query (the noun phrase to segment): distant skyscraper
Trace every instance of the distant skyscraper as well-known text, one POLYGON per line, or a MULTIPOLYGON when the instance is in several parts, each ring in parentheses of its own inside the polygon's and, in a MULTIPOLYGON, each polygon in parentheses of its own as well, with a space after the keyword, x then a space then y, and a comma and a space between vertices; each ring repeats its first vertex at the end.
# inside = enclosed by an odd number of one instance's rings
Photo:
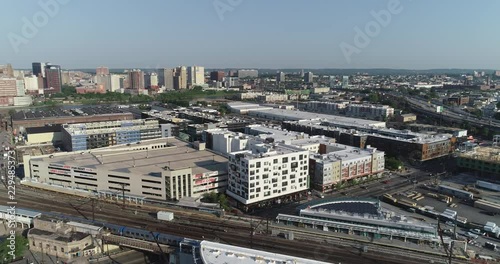
POLYGON ((145 87, 150 88, 154 88, 158 87, 158 75, 155 73, 149 73, 144 76, 145 83, 145 87))
POLYGON ((496 70, 498 71, 495 71, 495 76, 500 77, 500 70, 496 70))
POLYGON ((31 94, 38 94, 38 77, 37 77, 33 75, 32 76, 28 76, 24 78, 25 89, 26 93, 31 94))
POLYGON ((201 85, 205 84, 205 71, 204 67, 200 66, 194 66, 194 85, 201 85))
POLYGON ((174 89, 178 90, 187 88, 187 77, 188 79, 187 72, 187 68, 184 66, 180 66, 175 69, 174 82, 174 89))
POLYGON ((114 92, 122 88, 121 83, 121 79, 120 75, 113 74, 111 75, 110 76, 111 82, 111 86, 110 91, 113 92, 114 92))
POLYGON ((258 76, 258 70, 238 70, 238 78, 257 78, 258 76))
POLYGON ((167 68, 163 68, 158 71, 158 78, 159 86, 163 86, 168 90, 174 89, 174 74, 173 69, 167 68))
POLYGON ((33 64, 32 62, 32 67, 33 75, 37 76, 41 75, 44 79, 46 77, 45 74, 45 69, 46 65, 45 63, 35 62, 33 64))
POLYGON ((314 74, 311 72, 307 72, 306 74, 305 72, 304 78, 304 82, 307 83, 313 83, 314 78, 314 74))
POLYGON ((102 67, 98 67, 96 70, 96 75, 109 75, 109 69, 110 68, 106 67, 100 66, 102 67))
POLYGON ((70 78, 70 74, 69 71, 63 71, 62 74, 62 84, 65 85, 70 84, 71 80, 70 78))
POLYGON ((111 76, 109 75, 104 75, 100 74, 95 76, 96 82, 96 84, 100 85, 104 85, 103 86, 106 91, 110 91, 112 90, 111 85, 111 76))
POLYGON ((302 77, 300 78, 304 78, 304 71, 302 68, 301 72, 300 76, 302 77))
POLYGON ((222 82, 223 79, 225 75, 224 71, 212 71, 210 74, 210 80, 215 81, 222 82))
POLYGON ((334 76, 329 76, 329 84, 330 88, 334 88, 336 84, 336 77, 334 76))
POLYGON ((343 76, 342 79, 342 88, 344 89, 348 88, 349 84, 349 76, 343 76))
POLYGON ((144 73, 140 70, 134 70, 128 72, 128 87, 135 90, 143 89, 145 88, 144 79, 144 73))
POLYGON ((286 74, 283 72, 278 72, 277 77, 277 82, 280 83, 285 82, 286 74))
POLYGON ((238 76, 238 72, 234 70, 230 70, 228 74, 229 77, 237 77, 238 76))
POLYGON ((46 88, 48 88, 47 93, 60 93, 62 90, 62 80, 61 69, 59 65, 56 65, 46 64, 45 68, 46 84, 46 88))

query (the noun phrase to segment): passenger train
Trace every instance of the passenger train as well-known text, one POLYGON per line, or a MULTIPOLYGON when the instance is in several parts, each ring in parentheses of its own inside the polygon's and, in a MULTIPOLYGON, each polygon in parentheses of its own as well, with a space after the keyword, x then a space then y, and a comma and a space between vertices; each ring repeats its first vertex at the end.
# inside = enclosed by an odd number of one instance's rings
MULTIPOLYGON (((184 237, 149 231, 141 228, 124 226, 100 221, 94 221, 86 219, 80 217, 70 216, 58 213, 51 212, 49 213, 44 212, 42 214, 62 219, 103 227, 107 231, 114 235, 122 236, 137 239, 154 242, 158 242, 159 244, 163 244, 172 246, 179 247, 180 243, 188 241, 184 237)), ((196 240, 189 240, 191 244, 196 240)))

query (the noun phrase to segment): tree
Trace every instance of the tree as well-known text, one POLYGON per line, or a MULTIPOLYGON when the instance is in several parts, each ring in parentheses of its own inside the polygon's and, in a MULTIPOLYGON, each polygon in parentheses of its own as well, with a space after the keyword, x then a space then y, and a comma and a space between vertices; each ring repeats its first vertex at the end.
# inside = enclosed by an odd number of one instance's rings
POLYGON ((8 112, 9 115, 11 116, 15 114, 17 112, 13 109, 10 109, 8 112))
POLYGON ((493 117, 498 120, 500 120, 500 112, 496 112, 493 117))
POLYGON ((370 93, 368 97, 368 100, 372 103, 378 103, 379 101, 379 97, 377 93, 370 93))
POLYGON ((386 157, 385 162, 385 168, 391 170, 397 170, 403 167, 403 163, 399 160, 397 158, 391 157, 386 157))

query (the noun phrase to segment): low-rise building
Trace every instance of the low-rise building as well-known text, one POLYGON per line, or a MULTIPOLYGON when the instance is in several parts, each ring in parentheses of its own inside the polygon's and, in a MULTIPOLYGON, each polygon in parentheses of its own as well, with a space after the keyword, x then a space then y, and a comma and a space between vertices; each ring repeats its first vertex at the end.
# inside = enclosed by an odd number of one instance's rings
POLYGON ((68 151, 76 151, 111 146, 115 145, 136 143, 145 140, 160 138, 162 135, 158 120, 152 119, 139 119, 137 120, 133 120, 98 122, 75 124, 69 124, 63 125, 62 132, 62 139, 64 148, 68 151))
POLYGON ((348 116, 359 117, 371 118, 380 119, 385 119, 394 115, 394 108, 386 105, 361 104, 349 104, 346 109, 346 113, 348 116))
POLYGON ((79 257, 86 257, 95 255, 101 252, 99 245, 101 241, 95 237, 94 238, 92 233, 98 233, 100 228, 98 227, 77 223, 65 222, 61 220, 57 220, 45 218, 34 218, 34 227, 28 231, 28 235, 29 247, 31 251, 54 256, 63 260, 69 261, 79 257))
POLYGON ((395 118, 396 122, 403 123, 405 123, 416 122, 417 118, 418 117, 414 114, 399 114, 401 115, 396 115, 395 118))

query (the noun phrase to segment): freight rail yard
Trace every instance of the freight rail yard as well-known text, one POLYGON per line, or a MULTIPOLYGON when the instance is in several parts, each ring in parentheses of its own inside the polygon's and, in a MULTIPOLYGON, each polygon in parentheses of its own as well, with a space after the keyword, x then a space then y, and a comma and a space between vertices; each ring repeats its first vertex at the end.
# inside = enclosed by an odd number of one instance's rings
MULTIPOLYGON (((49 212, 67 215, 80 218, 118 224, 130 227, 149 230, 193 239, 219 242, 225 244, 269 251, 328 262, 357 263, 361 262, 366 263, 400 263, 401 255, 406 257, 405 263, 415 263, 423 261, 440 261, 445 258, 433 252, 428 254, 421 252, 410 253, 405 249, 384 246, 380 244, 370 244, 368 252, 361 252, 363 243, 347 238, 337 237, 302 229, 292 229, 275 225, 272 220, 268 223, 265 218, 249 218, 239 219, 235 217, 227 217, 219 218, 209 214, 173 208, 165 209, 176 213, 176 220, 167 223, 157 220, 154 215, 158 210, 166 208, 150 204, 146 204, 139 206, 128 205, 123 209, 122 204, 115 201, 98 201, 91 203, 85 198, 66 195, 18 186, 16 193, 19 208, 28 208, 43 212, 49 212), (270 235, 271 233, 294 232, 295 240, 288 240, 270 235), (381 254, 377 252, 386 252, 389 254, 381 254)), ((7 202, 5 198, 1 198, 1 202, 7 202)), ((455 263, 462 263, 458 258, 455 263)))

